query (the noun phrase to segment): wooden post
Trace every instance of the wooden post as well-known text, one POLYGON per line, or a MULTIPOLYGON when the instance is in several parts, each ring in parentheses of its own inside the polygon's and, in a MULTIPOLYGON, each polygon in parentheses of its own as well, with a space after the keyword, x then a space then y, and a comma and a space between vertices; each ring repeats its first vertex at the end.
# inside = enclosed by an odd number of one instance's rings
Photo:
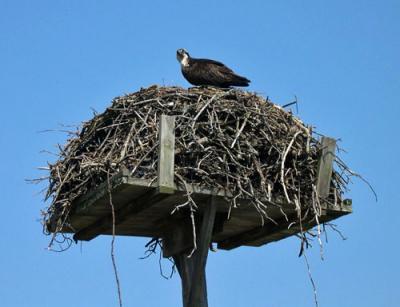
MULTIPOLYGON (((163 257, 167 258, 175 255, 182 254, 189 252, 193 249, 193 243, 192 224, 189 216, 186 211, 185 214, 179 214, 179 216, 172 216, 166 220, 165 224, 163 240, 163 257)), ((176 212, 175 215, 178 215, 176 212)))
POLYGON ((192 275, 194 263, 194 255, 190 258, 189 259, 187 254, 182 253, 180 254, 174 255, 173 258, 181 278, 182 291, 182 295, 183 307, 190 307, 189 302, 190 290, 192 282, 192 275))
POLYGON ((170 194, 174 193, 175 189, 174 180, 174 161, 175 151, 174 153, 175 137, 174 131, 175 125, 175 116, 161 115, 160 121, 159 132, 159 148, 158 171, 158 189, 160 193, 165 193, 170 194))
POLYGON ((317 190, 319 197, 323 198, 327 198, 329 196, 330 186, 333 168, 333 161, 335 157, 336 141, 335 139, 327 137, 322 137, 321 142, 322 147, 322 151, 319 163, 318 169, 317 186, 317 190))
POLYGON ((200 229, 197 233, 197 249, 190 258, 185 254, 182 253, 174 256, 174 259, 181 277, 182 283, 183 305, 185 307, 208 307, 206 283, 206 275, 205 271, 209 247, 212 239, 212 235, 216 212, 215 196, 211 196, 205 209, 200 229))

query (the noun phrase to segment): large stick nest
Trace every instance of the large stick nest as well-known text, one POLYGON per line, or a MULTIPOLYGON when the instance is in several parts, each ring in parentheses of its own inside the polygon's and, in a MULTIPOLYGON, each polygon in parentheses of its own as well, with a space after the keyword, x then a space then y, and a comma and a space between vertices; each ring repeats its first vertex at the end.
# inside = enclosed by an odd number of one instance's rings
MULTIPOLYGON (((46 197, 51 199, 51 203, 44 218, 45 223, 56 218, 59 231, 67 221, 76 199, 107 180, 107 176, 114 174, 127 167, 136 178, 157 179, 159 121, 161 114, 176 115, 175 143, 175 184, 194 183, 206 187, 227 190, 232 197, 232 205, 237 197, 250 198, 261 216, 267 217, 260 200, 265 199, 278 204, 284 201, 296 202, 304 208, 310 207, 311 212, 317 196, 315 186, 321 146, 311 129, 289 112, 258 95, 236 89, 161 87, 153 86, 134 93, 115 98, 109 108, 83 124, 81 130, 60 149, 59 159, 50 166, 50 181, 46 197)), ((333 172, 329 201, 338 203, 342 201, 347 182, 338 171, 333 172)))

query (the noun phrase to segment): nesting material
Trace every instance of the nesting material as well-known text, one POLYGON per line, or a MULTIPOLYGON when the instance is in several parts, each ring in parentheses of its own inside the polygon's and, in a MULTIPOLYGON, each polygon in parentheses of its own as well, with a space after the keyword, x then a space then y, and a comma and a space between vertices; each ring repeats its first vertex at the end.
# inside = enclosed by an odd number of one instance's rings
MULTIPOLYGON (((232 206, 236 205, 236 198, 249 198, 262 218, 267 218, 263 199, 278 204, 290 202, 299 206, 311 215, 317 214, 316 210, 319 199, 315 187, 321 147, 310 126, 304 124, 290 112, 256 94, 236 89, 163 87, 152 86, 134 93, 115 98, 110 107, 83 124, 81 130, 60 149, 59 159, 50 166, 50 176, 47 197, 52 200, 44 218, 45 223, 56 220, 58 231, 68 220, 69 213, 73 211, 75 200, 107 180, 107 176, 118 173, 122 168, 128 169, 134 177, 157 180, 159 122, 161 114, 175 115, 175 185, 184 187, 186 183, 197 184, 206 188, 225 190, 229 193, 232 206)), ((341 204, 347 181, 335 170, 332 177, 328 202, 341 204)), ((346 167, 340 163, 339 168, 346 167)))

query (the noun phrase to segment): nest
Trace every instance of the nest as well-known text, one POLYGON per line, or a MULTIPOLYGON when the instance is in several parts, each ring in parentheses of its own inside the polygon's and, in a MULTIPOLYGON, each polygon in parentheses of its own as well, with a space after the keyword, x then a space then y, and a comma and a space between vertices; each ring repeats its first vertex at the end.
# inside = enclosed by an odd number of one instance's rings
MULTIPOLYGON (((261 199, 279 204, 286 201, 293 202, 315 214, 316 191, 315 186, 321 146, 311 127, 304 124, 290 112, 262 97, 255 94, 236 89, 163 87, 153 86, 134 93, 115 98, 110 107, 83 124, 81 129, 60 150, 59 159, 51 165, 47 198, 51 198, 51 203, 44 217, 45 224, 56 217, 58 231, 68 222, 69 213, 73 211, 75 200, 107 180, 108 176, 118 173, 123 168, 128 169, 133 177, 157 180, 159 121, 161 114, 176 115, 175 142, 175 184, 183 186, 188 183, 225 190, 232 196, 230 200, 233 207, 238 197, 250 199, 261 216, 267 218, 261 199)), ((347 184, 339 170, 333 172, 329 201, 340 203, 347 184)))

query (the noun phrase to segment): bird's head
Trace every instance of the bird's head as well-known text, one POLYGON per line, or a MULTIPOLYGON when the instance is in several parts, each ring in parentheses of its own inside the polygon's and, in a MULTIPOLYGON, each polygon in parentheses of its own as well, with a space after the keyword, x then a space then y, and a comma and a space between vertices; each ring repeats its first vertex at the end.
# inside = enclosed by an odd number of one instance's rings
POLYGON ((184 66, 188 66, 189 64, 189 53, 184 49, 182 48, 177 50, 177 59, 183 67, 184 66))

